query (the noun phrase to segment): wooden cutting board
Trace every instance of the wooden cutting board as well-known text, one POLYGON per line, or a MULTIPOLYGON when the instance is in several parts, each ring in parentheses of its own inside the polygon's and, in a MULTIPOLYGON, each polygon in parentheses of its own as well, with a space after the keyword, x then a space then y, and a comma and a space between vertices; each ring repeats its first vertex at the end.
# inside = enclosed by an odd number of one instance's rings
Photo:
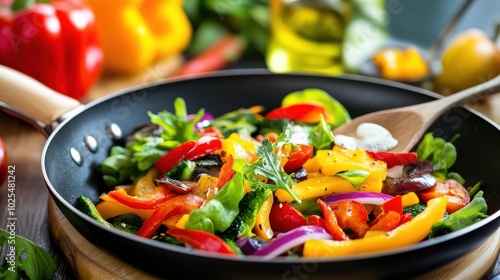
MULTIPOLYGON (((49 225, 53 237, 55 241, 59 246, 77 278, 82 279, 118 279, 127 280, 144 279, 148 280, 157 278, 149 274, 118 259, 108 252, 93 245, 77 232, 57 207, 53 199, 49 197, 48 206, 49 225)), ((500 229, 488 239, 483 245, 459 259, 437 270, 430 272, 415 280, 465 279, 469 280, 480 279, 487 273, 494 264, 499 253, 500 247, 500 229)))

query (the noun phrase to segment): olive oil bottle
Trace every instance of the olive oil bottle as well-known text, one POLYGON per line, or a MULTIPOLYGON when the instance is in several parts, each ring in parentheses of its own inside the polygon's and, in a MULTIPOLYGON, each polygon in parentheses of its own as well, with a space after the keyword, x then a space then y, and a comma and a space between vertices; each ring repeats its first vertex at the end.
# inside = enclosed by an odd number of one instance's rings
POLYGON ((342 61, 342 44, 347 23, 351 14, 349 0, 270 0, 271 26, 271 38, 266 55, 266 64, 270 71, 277 72, 308 72, 326 74, 338 74, 343 72, 342 61))

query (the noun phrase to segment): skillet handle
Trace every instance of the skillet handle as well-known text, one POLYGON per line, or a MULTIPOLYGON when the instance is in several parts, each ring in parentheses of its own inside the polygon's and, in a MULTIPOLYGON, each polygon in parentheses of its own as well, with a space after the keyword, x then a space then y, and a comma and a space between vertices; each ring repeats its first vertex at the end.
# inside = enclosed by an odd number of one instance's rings
POLYGON ((48 128, 61 118, 64 114, 82 105, 79 101, 59 93, 53 90, 36 80, 16 70, 0 65, 0 107, 4 107, 13 114, 31 123, 35 122, 44 129, 48 128))

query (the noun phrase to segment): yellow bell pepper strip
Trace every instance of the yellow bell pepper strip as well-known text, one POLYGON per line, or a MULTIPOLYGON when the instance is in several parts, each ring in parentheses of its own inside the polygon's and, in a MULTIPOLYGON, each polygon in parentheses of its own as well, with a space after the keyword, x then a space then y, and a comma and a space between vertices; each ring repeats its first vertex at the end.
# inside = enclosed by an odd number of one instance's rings
POLYGON ((235 253, 229 245, 223 240, 219 237, 211 233, 202 230, 190 229, 185 229, 171 228, 166 231, 166 233, 174 237, 180 241, 184 243, 197 250, 226 254, 234 255, 235 253))
POLYGON ((411 206, 420 202, 419 198, 415 192, 409 192, 400 196, 402 196, 402 203, 403 207, 411 206))
POLYGON ((233 133, 222 142, 222 151, 221 158, 224 162, 231 155, 236 159, 243 159, 250 163, 254 163, 258 158, 258 154, 257 156, 256 149, 257 143, 249 139, 248 140, 243 138, 237 133, 233 133))
MULTIPOLYGON (((304 200, 321 197, 332 194, 337 193, 355 192, 356 190, 352 184, 349 180, 342 177, 336 176, 324 176, 320 177, 314 177, 301 181, 292 187, 291 190, 300 198, 304 200)), ((275 195, 280 202, 285 203, 291 203, 293 200, 292 196, 289 193, 282 189, 275 190, 275 195)))
POLYGON ((154 191, 156 187, 154 180, 160 176, 158 169, 153 167, 143 176, 139 178, 133 187, 131 194, 140 197, 150 193, 154 191))
POLYGON ((311 240, 307 240, 304 244, 303 257, 323 257, 346 256, 395 249, 415 244, 421 241, 427 237, 433 224, 442 219, 446 211, 447 197, 439 197, 429 201, 425 210, 419 214, 410 221, 403 224, 393 230, 386 233, 378 231, 368 231, 364 238, 345 241, 311 240))
POLYGON ((169 218, 178 215, 183 214, 187 214, 194 210, 199 208, 205 200, 197 196, 191 194, 187 194, 174 197, 160 204, 153 212, 145 221, 137 233, 137 235, 143 237, 150 238, 162 223, 169 218))
POLYGON ((103 218, 107 220, 107 219, 115 217, 122 214, 129 213, 133 213, 138 215, 144 220, 150 216, 154 209, 135 209, 131 207, 125 205, 108 196, 109 195, 105 194, 100 196, 100 202, 95 206, 103 218))
POLYGON ((274 196, 270 196, 263 204, 257 213, 255 225, 253 229, 254 234, 258 237, 264 239, 262 240, 269 241, 273 237, 274 233, 273 229, 271 227, 270 220, 269 218, 274 200, 274 196))
POLYGON ((124 0, 120 1, 102 0, 85 0, 95 14, 98 32, 104 53, 104 67, 106 71, 120 74, 131 75, 139 73, 160 59, 182 52, 189 44, 192 34, 192 27, 183 9, 183 0, 124 0))
POLYGON ((372 159, 365 150, 359 149, 352 150, 343 148, 336 146, 331 150, 319 150, 316 155, 321 167, 321 172, 323 175, 330 176, 337 174, 338 172, 350 170, 361 170, 369 172, 370 174, 366 180, 360 185, 360 190, 376 192, 381 192, 382 187, 387 173, 387 166, 385 162, 372 159))

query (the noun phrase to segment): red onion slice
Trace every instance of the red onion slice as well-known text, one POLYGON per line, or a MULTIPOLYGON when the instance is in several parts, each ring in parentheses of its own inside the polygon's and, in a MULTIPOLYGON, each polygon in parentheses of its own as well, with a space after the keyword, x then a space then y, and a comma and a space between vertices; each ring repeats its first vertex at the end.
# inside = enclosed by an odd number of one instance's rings
POLYGON ((328 204, 333 204, 341 200, 354 200, 359 202, 363 204, 367 204, 380 205, 390 199, 394 197, 388 194, 373 192, 365 192, 361 191, 359 192, 353 192, 334 194, 327 196, 323 200, 328 204))
POLYGON ((274 240, 252 254, 252 256, 258 256, 264 259, 271 259, 279 256, 294 247, 304 243, 307 240, 315 239, 324 240, 331 240, 332 238, 330 234, 323 228, 318 226, 314 226, 306 225, 307 226, 302 226, 282 234, 274 240))

